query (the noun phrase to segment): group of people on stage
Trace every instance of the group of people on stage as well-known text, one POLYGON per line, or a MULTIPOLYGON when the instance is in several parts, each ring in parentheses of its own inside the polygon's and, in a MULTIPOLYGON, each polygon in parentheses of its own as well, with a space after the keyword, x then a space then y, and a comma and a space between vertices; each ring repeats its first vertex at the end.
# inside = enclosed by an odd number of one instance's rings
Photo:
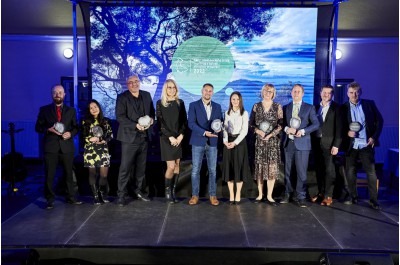
MULTIPOLYGON (((126 82, 128 90, 118 95, 116 105, 116 117, 119 124, 117 138, 121 143, 121 160, 118 177, 118 198, 116 202, 120 207, 126 205, 128 183, 132 174, 135 181, 135 194, 142 202, 150 200, 143 190, 148 144, 151 139, 151 127, 156 116, 160 130, 161 161, 166 161, 165 182, 165 200, 170 203, 177 203, 176 189, 180 174, 180 160, 182 156, 182 141, 187 135, 187 126, 191 131, 190 144, 192 148, 192 171, 191 175, 192 195, 188 204, 195 205, 199 203, 200 170, 205 153, 208 169, 208 189, 210 204, 216 206, 220 204, 216 192, 216 175, 219 134, 223 139, 222 179, 227 183, 229 191, 229 204, 240 204, 243 183, 252 179, 257 183, 258 194, 253 203, 265 202, 274 206, 278 206, 272 195, 281 160, 281 144, 283 145, 285 192, 280 204, 295 202, 301 207, 307 207, 307 171, 310 152, 314 153, 318 191, 310 200, 327 206, 331 205, 336 175, 334 161, 340 147, 345 153, 346 163, 345 186, 347 194, 344 204, 357 203, 356 162, 360 160, 367 175, 371 208, 380 209, 377 198, 377 178, 375 170, 374 148, 377 144, 383 125, 382 117, 373 100, 360 99, 362 90, 358 82, 349 84, 347 90, 349 101, 340 106, 333 101, 333 86, 327 85, 321 88, 321 103, 315 107, 303 101, 304 87, 297 83, 291 90, 292 102, 284 106, 274 101, 276 90, 273 84, 265 84, 261 91, 262 101, 254 104, 250 114, 245 110, 241 93, 233 92, 230 96, 229 107, 223 118, 220 104, 212 101, 214 86, 208 82, 202 86, 201 99, 190 103, 187 115, 184 101, 179 98, 179 88, 175 80, 167 79, 163 86, 161 99, 157 101, 155 109, 149 92, 140 89, 140 81, 138 75, 131 75, 126 82), (254 175, 250 169, 246 138, 249 132, 255 135, 254 175), (265 181, 267 185, 267 195, 263 196, 265 181), (292 177, 294 171, 296 178, 292 177)), ((53 103, 40 108, 35 131, 44 134, 45 188, 44 192, 48 209, 53 209, 55 196, 52 186, 57 165, 59 160, 63 163, 67 184, 66 201, 72 204, 82 204, 76 198, 73 183, 74 136, 78 133, 79 127, 77 123, 75 109, 64 104, 65 90, 60 84, 52 88, 53 103)), ((86 114, 80 128, 85 141, 84 150, 84 165, 89 170, 89 182, 93 195, 94 205, 108 202, 108 189, 107 175, 110 164, 110 157, 107 144, 113 137, 109 119, 104 117, 100 104, 95 100, 90 100, 86 114)))

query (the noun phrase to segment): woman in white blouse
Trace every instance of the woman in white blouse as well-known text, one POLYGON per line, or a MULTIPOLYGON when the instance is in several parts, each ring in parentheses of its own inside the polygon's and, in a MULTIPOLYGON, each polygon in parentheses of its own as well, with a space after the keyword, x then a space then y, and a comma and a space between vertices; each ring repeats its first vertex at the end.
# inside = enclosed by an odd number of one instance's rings
POLYGON ((223 153, 223 161, 222 174, 223 180, 227 182, 230 194, 230 204, 232 205, 240 203, 241 197, 241 190, 244 182, 251 176, 248 158, 248 154, 246 138, 245 138, 248 132, 248 127, 249 117, 248 112, 244 109, 242 95, 238 92, 233 92, 230 97, 230 103, 229 108, 225 113, 223 137, 224 148, 223 153), (234 193, 234 185, 236 182, 236 196, 234 193))

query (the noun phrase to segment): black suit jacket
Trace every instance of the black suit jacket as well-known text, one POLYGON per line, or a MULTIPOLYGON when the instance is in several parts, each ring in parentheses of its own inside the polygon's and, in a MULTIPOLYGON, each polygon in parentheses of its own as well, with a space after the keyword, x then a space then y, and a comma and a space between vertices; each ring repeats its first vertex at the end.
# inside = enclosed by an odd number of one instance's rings
POLYGON ((57 153, 60 151, 63 153, 74 153, 75 149, 74 146, 74 142, 73 137, 78 133, 78 128, 76 116, 76 112, 75 108, 67 106, 63 103, 62 112, 62 117, 61 121, 65 126, 65 132, 69 131, 71 134, 71 138, 65 140, 60 136, 50 132, 48 132, 48 129, 54 126, 57 121, 56 108, 55 104, 50 104, 40 108, 35 127, 36 132, 44 134, 44 153, 57 153))
MULTIPOLYGON (((369 138, 373 138, 375 142, 375 146, 379 146, 379 138, 383 128, 383 119, 381 114, 377 108, 373 100, 360 99, 360 103, 365 116, 365 123, 367 138, 367 142, 369 138)), ((351 138, 348 136, 349 126, 352 121, 351 116, 351 111, 350 104, 351 103, 347 102, 342 105, 341 110, 341 115, 343 124, 342 131, 342 137, 343 141, 342 146, 343 150, 347 151, 351 149, 353 144, 354 138, 351 138)))
MULTIPOLYGON (((137 135, 138 131, 136 127, 140 115, 133 101, 134 100, 133 96, 129 90, 128 90, 117 96, 116 107, 116 116, 119 126, 117 136, 117 140, 122 142, 133 143, 137 135)), ((149 92, 141 90, 139 90, 139 93, 142 97, 145 114, 149 116, 154 120, 155 115, 155 111, 151 96, 149 92)), ((150 141, 151 139, 151 134, 152 126, 146 130, 147 135, 150 141)))
MULTIPOLYGON (((321 144, 323 148, 328 149, 335 147, 339 148, 342 140, 342 125, 340 113, 340 106, 336 102, 332 101, 329 108, 324 121, 320 124, 322 133, 321 144)), ((317 114, 321 106, 319 103, 316 107, 317 114)), ((318 130, 312 134, 312 137, 317 137, 318 130)))

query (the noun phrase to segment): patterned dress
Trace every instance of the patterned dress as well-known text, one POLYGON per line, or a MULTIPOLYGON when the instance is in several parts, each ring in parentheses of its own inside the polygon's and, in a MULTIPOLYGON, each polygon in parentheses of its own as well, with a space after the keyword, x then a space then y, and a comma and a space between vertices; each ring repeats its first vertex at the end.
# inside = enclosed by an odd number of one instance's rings
POLYGON ((255 148, 255 162, 254 179, 259 180, 276 179, 279 175, 279 165, 281 161, 280 146, 280 133, 282 129, 283 112, 282 107, 280 104, 273 102, 269 110, 265 111, 261 101, 258 103, 254 104, 250 119, 250 127, 253 132, 261 122, 266 121, 270 123, 273 129, 272 134, 274 135, 267 141, 262 140, 259 135, 256 135, 255 148))
POLYGON ((94 168, 95 167, 110 167, 110 157, 108 149, 108 143, 113 137, 112 129, 108 119, 104 118, 102 125, 101 126, 96 118, 92 124, 86 124, 84 120, 82 123, 83 131, 83 136, 85 141, 84 150, 84 167, 94 168), (107 143, 99 144, 90 142, 89 139, 94 136, 92 130, 94 126, 100 126, 103 131, 103 135, 100 140, 103 140, 107 143))

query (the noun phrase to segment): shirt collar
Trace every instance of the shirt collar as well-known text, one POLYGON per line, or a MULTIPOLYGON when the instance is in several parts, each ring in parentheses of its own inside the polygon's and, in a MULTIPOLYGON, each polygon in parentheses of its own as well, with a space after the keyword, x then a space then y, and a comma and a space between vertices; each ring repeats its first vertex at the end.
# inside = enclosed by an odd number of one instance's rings
POLYGON ((320 106, 323 107, 329 107, 331 104, 332 100, 330 100, 327 105, 328 106, 323 106, 322 101, 320 102, 320 106))

